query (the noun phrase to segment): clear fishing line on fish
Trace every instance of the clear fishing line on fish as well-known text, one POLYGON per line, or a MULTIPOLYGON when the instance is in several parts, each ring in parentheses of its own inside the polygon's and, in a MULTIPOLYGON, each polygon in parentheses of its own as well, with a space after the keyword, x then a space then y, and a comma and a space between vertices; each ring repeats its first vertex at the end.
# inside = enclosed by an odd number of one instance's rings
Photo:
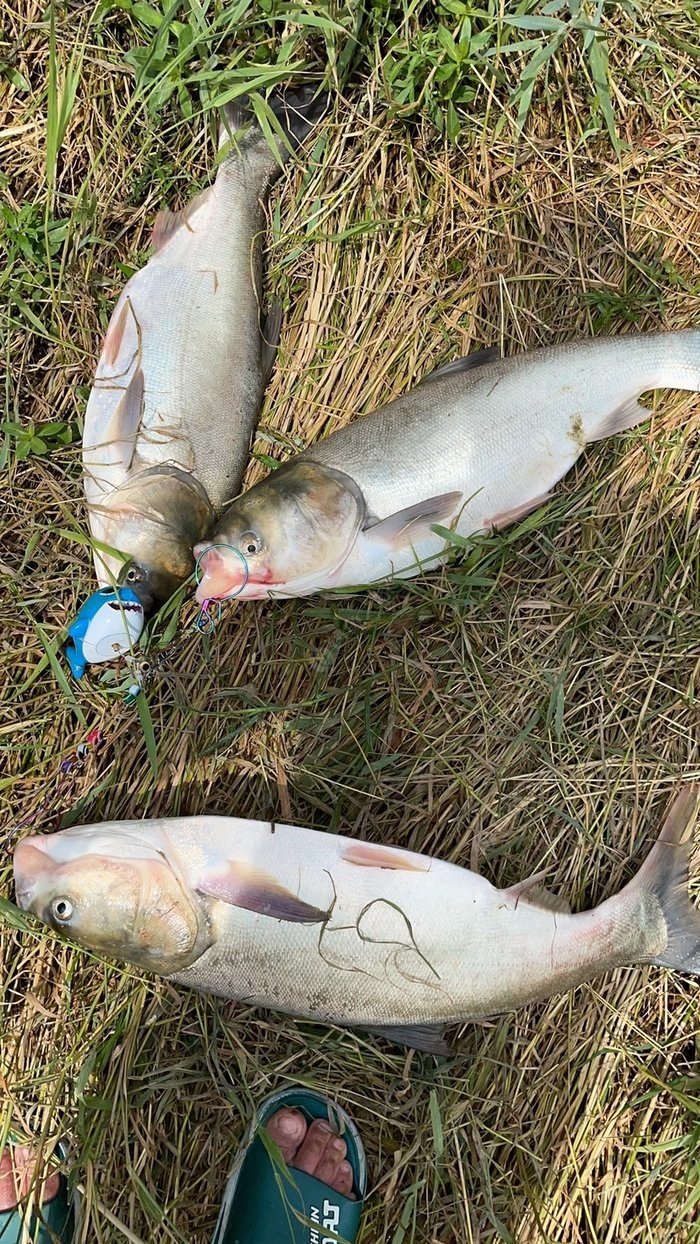
POLYGON ((205 554, 219 548, 230 550, 238 557, 243 566, 244 576, 242 583, 228 594, 214 600, 207 598, 202 602, 200 611, 194 623, 195 628, 201 635, 207 635, 213 632, 221 617, 221 602, 225 600, 234 599, 244 590, 249 578, 249 569, 247 560, 242 551, 232 544, 222 542, 208 545, 205 551, 198 556, 195 566, 195 579, 198 586, 201 580, 200 561, 205 554), (215 616, 208 611, 211 604, 217 605, 217 611, 215 616))

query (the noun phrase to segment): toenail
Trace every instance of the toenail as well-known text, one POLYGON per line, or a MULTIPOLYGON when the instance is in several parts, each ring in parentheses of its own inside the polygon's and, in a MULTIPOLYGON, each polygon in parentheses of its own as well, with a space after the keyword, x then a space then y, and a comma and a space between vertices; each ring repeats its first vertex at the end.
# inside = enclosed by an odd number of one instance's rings
POLYGON ((280 1133, 287 1137, 294 1137, 299 1134, 301 1118, 291 1113, 280 1115, 277 1120, 276 1125, 280 1133))
POLYGON ((338 1137, 335 1137, 330 1143, 330 1147, 335 1151, 344 1153, 346 1149, 346 1145, 344 1141, 338 1137))
POLYGON ((329 1122, 320 1118, 319 1120, 316 1120, 316 1126, 317 1130, 322 1131, 326 1133, 331 1133, 332 1129, 329 1122))

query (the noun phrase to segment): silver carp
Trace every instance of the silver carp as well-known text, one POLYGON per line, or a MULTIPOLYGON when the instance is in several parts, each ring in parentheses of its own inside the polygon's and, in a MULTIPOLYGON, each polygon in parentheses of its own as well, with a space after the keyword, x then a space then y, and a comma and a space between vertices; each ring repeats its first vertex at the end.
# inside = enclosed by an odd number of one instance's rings
POLYGON ((303 141, 323 110, 325 98, 288 91, 269 100, 288 142, 272 149, 246 104, 227 105, 222 118, 218 169, 214 183, 178 213, 160 212, 153 227, 153 254, 146 266, 131 277, 117 302, 109 324, 86 411, 83 442, 84 487, 93 539, 131 558, 123 572, 123 560, 95 546, 95 565, 100 586, 127 581, 148 609, 163 602, 194 570, 193 545, 210 529, 217 512, 239 492, 280 327, 277 311, 261 323, 261 239, 265 228, 264 199, 290 151, 303 141))
POLYGON ((651 415, 637 400, 643 392, 661 387, 700 391, 700 331, 694 330, 575 341, 499 360, 490 350, 447 364, 389 405, 340 429, 291 460, 236 500, 196 550, 203 573, 197 599, 288 597, 409 577, 444 561, 451 547, 440 527, 464 537, 506 526, 543 504, 588 444, 636 426, 651 415))
POLYGON ((542 887, 540 875, 501 890, 476 873, 420 854, 285 825, 207 816, 91 825, 24 839, 15 847, 14 870, 17 903, 85 947, 126 960, 198 990, 340 1025, 365 1027, 421 1048, 442 1048, 442 1029, 448 1023, 498 1014, 566 990, 621 965, 653 963, 700 975, 700 917, 687 893, 691 830, 700 797, 700 786, 687 785, 672 802, 659 838, 636 875, 622 891, 593 909, 576 914, 542 887))

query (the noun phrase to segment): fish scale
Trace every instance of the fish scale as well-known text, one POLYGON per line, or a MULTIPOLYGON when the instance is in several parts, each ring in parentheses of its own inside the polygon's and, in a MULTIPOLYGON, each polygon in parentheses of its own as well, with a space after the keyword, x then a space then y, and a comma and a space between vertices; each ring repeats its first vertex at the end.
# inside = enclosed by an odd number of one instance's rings
MULTIPOLYGON (((478 529, 491 517, 549 491, 572 466, 586 444, 616 429, 605 427, 613 413, 651 388, 671 387, 700 391, 700 331, 688 330, 680 333, 642 335, 566 343, 499 360, 461 374, 436 376, 365 419, 358 419, 307 450, 300 456, 349 473, 362 490, 370 513, 382 518, 413 504, 416 500, 459 489, 470 501, 466 510, 478 529)), ((628 422, 621 413, 620 431, 628 422)))

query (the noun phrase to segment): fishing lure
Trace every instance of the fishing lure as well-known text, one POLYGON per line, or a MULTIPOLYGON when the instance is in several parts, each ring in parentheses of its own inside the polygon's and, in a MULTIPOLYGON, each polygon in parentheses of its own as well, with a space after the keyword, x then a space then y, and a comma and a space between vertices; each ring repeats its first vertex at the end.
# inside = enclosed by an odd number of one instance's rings
POLYGON ((68 629, 69 641, 63 650, 75 679, 82 678, 88 664, 98 664, 112 661, 131 652, 141 635, 145 622, 144 608, 135 592, 127 587, 112 588, 104 587, 92 594, 83 605, 68 629))

